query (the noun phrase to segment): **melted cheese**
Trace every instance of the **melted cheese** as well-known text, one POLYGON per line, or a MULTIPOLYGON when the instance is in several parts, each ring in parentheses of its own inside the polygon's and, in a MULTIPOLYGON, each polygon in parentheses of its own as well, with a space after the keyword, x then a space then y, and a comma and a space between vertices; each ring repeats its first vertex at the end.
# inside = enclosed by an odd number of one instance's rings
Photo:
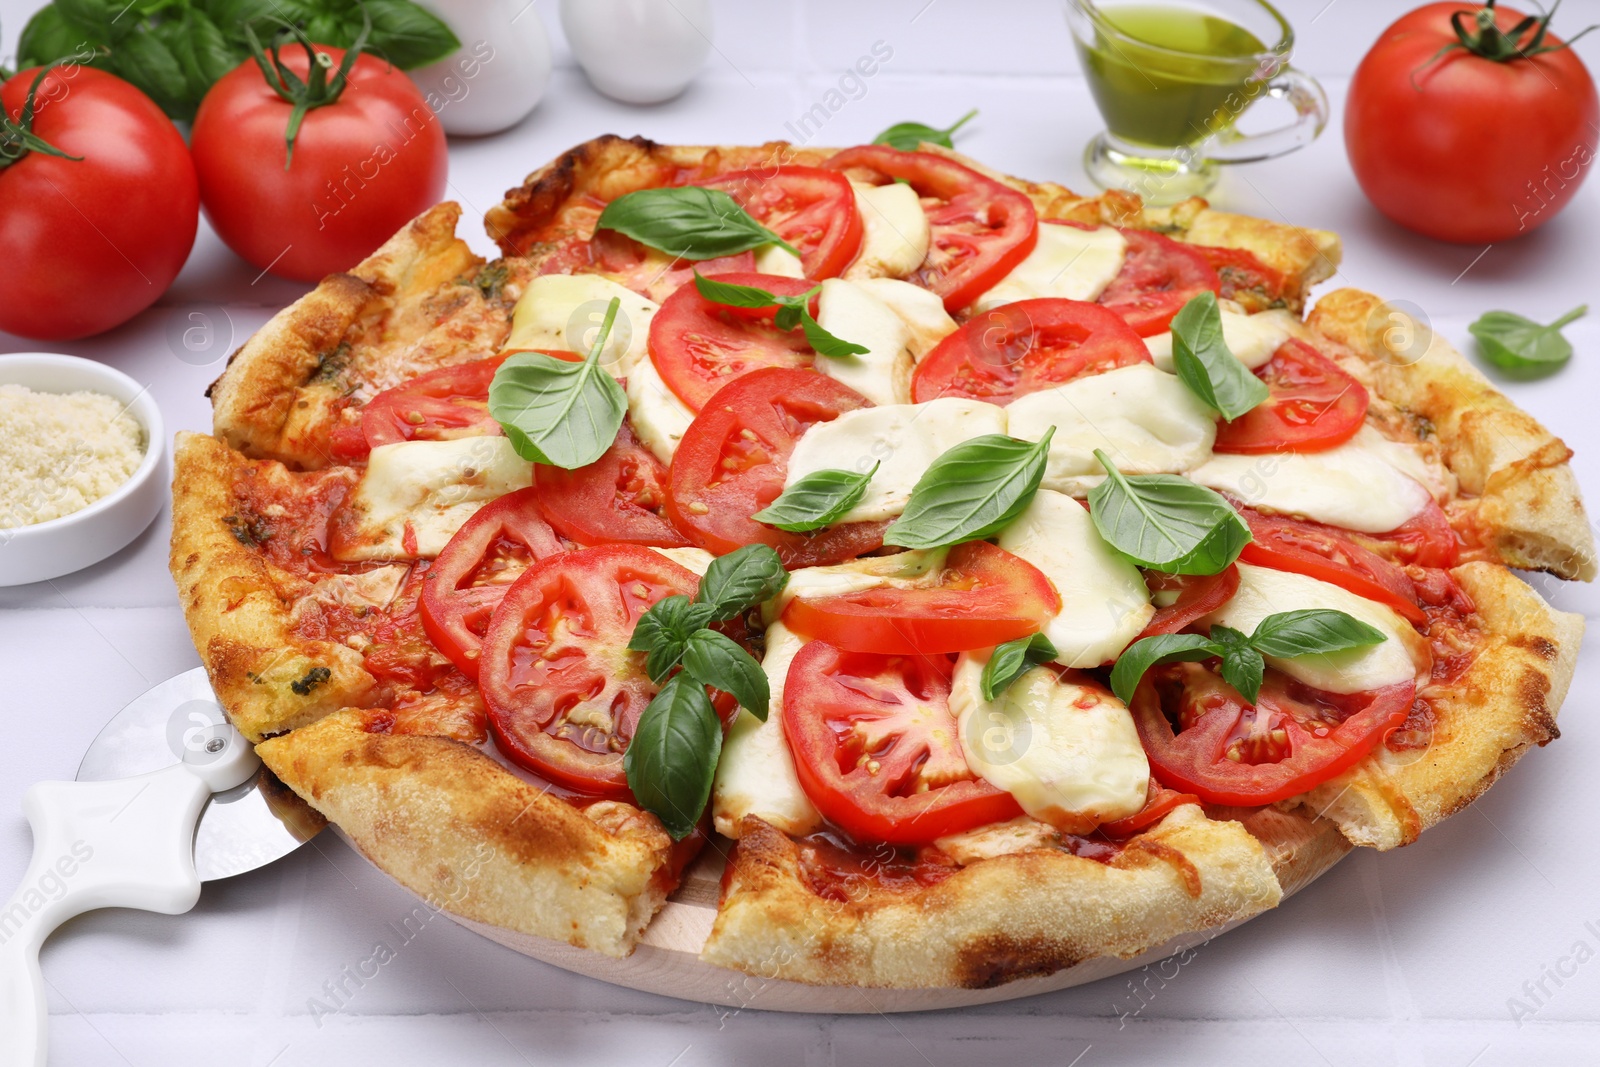
POLYGON ((916 192, 909 184, 894 183, 878 186, 851 182, 864 229, 861 250, 843 276, 852 280, 877 277, 903 278, 917 269, 927 256, 931 241, 931 228, 916 192))
POLYGON ((1011 794, 1027 814, 1067 833, 1086 833, 1100 823, 1132 815, 1145 806, 1150 768, 1130 713, 1112 694, 1096 685, 1081 685, 1040 666, 1027 671, 992 702, 982 699, 981 674, 988 655, 963 653, 957 662, 949 705, 958 719, 958 735, 970 769, 990 784, 1011 794))
POLYGON ((914 359, 919 360, 949 334, 957 330, 957 325, 944 306, 943 300, 931 291, 911 283, 890 278, 869 278, 853 282, 857 287, 869 293, 891 309, 902 321, 910 332, 910 349, 914 359))
POLYGON ((1360 532, 1377 533, 1392 531, 1428 507, 1433 493, 1416 479, 1428 471, 1414 448, 1389 441, 1373 428, 1365 425, 1350 442, 1324 452, 1251 455, 1219 454, 1189 474, 1195 482, 1227 493, 1261 510, 1298 516, 1360 532))
POLYGON ((679 564, 702 578, 716 557, 706 550, 696 547, 661 547, 651 546, 651 550, 679 564))
POLYGON ((969 865, 977 861, 1039 848, 1049 848, 1059 840, 1059 833, 1052 827, 1029 816, 1023 816, 1004 822, 991 824, 937 839, 934 845, 958 864, 969 865))
POLYGON ((782 724, 784 689, 790 663, 806 642, 778 622, 766 630, 766 651, 761 664, 769 683, 770 701, 765 723, 743 709, 727 734, 713 784, 713 819, 718 833, 737 838, 740 819, 754 814, 785 833, 803 835, 822 827, 821 817, 800 786, 782 724))
POLYGON ((910 403, 910 379, 913 368, 912 333, 901 317, 883 301, 860 285, 840 279, 823 281, 819 296, 817 320, 821 327, 838 338, 868 348, 866 353, 835 358, 819 354, 815 365, 817 369, 857 391, 879 406, 910 403))
POLYGON ((810 599, 842 595, 880 587, 909 588, 929 585, 939 580, 948 550, 932 550, 910 550, 883 556, 865 557, 840 564, 802 568, 790 572, 788 582, 778 596, 763 606, 764 617, 768 623, 780 617, 790 602, 797 598, 810 599))
POLYGON ((347 505, 354 522, 346 535, 335 540, 335 556, 342 560, 411 559, 436 557, 456 531, 486 502, 532 484, 532 464, 517 455, 508 439, 500 436, 477 436, 441 441, 410 441, 380 446, 371 451, 368 465, 347 505), (408 552, 404 546, 408 526, 415 540, 416 552, 408 552))
POLYGON ((1142 362, 1081 378, 1054 388, 1027 394, 1013 401, 1007 410, 1011 435, 1026 440, 1040 440, 1051 425, 1055 426, 1043 486, 1079 496, 1103 479, 1103 469, 1093 455, 1094 448, 1103 449, 1123 473, 1178 473, 1199 466, 1210 459, 1216 432, 1215 415, 1174 376, 1142 362))
MULTIPOLYGON (((1239 362, 1252 369, 1262 366, 1285 341, 1293 337, 1298 321, 1292 313, 1281 309, 1268 310, 1253 315, 1224 309, 1220 313, 1224 342, 1239 362)), ((1173 371, 1172 334, 1168 332, 1146 338, 1145 343, 1157 367, 1165 371, 1173 371)))
POLYGON ((800 258, 777 244, 766 244, 756 250, 754 257, 756 271, 760 273, 801 279, 805 276, 802 262, 800 258))
POLYGON ((511 333, 501 351, 561 349, 585 354, 593 343, 611 298, 622 301, 601 359, 603 367, 616 378, 626 376, 646 355, 650 323, 659 305, 609 279, 593 274, 575 275, 550 274, 532 278, 514 307, 511 333))
POLYGON ((1378 644, 1334 653, 1286 658, 1268 657, 1266 662, 1314 688, 1336 693, 1354 693, 1412 680, 1423 681, 1432 664, 1427 640, 1391 608, 1359 596, 1333 584, 1299 574, 1239 563, 1240 587, 1232 598, 1204 621, 1208 624, 1220 623, 1249 635, 1268 615, 1295 610, 1319 608, 1342 611, 1381 630, 1388 639, 1378 644))
POLYGON ((841 522, 891 519, 903 510, 915 485, 935 459, 954 445, 979 436, 1006 432, 1006 410, 992 404, 960 398, 943 398, 923 404, 904 404, 856 409, 828 422, 815 424, 802 435, 789 459, 786 486, 815 471, 826 469, 868 471, 876 461, 880 464, 861 501, 841 518, 841 522))
POLYGON ((1138 636, 1155 612, 1140 569, 1109 547, 1095 528, 1087 510, 1071 497, 1041 488, 1026 510, 999 535, 997 545, 1036 566, 1053 584, 1063 603, 1060 612, 1042 630, 1058 650, 1057 662, 1069 667, 1090 668, 1110 661, 1138 636))
POLYGON ((651 358, 640 359, 628 374, 626 386, 630 422, 637 437, 663 464, 670 464, 677 446, 693 419, 695 414, 663 381, 651 358))
POLYGON ((1121 270, 1126 251, 1126 239, 1113 227, 1103 226, 1088 230, 1069 225, 1041 223, 1038 227, 1038 240, 1032 252, 1008 274, 974 302, 973 311, 980 312, 1014 301, 1046 297, 1055 297, 1094 302, 1121 270))

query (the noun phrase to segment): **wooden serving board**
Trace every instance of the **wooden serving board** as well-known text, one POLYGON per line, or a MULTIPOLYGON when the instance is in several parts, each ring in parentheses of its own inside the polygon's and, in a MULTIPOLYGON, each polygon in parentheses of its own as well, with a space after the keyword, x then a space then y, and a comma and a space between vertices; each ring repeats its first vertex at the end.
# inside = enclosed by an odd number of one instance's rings
MULTIPOLYGON (((1049 975, 1021 979, 990 988, 871 989, 837 986, 815 986, 741 973, 700 961, 699 954, 714 921, 723 861, 719 850, 707 848, 686 872, 682 884, 654 918, 631 956, 620 959, 444 912, 455 922, 520 953, 570 971, 621 986, 687 1000, 744 1009, 823 1013, 886 1013, 953 1008, 1004 1001, 1076 986, 1137 969, 1204 943, 1239 923, 1181 935, 1129 959, 1101 956, 1049 975)), ((1245 811, 1212 811, 1213 816, 1238 819, 1265 844, 1286 898, 1312 882, 1347 854, 1350 847, 1331 822, 1264 809, 1245 811)))

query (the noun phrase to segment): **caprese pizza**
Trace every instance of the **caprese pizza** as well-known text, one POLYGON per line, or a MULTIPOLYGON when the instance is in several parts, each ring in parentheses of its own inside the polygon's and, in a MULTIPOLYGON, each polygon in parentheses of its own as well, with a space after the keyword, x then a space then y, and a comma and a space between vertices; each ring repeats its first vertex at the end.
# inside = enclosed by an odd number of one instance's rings
POLYGON ((716 921, 701 958, 770 978, 860 986, 980 986, 1140 950, 1273 907, 1296 872, 1281 827, 1325 819, 1353 845, 1394 848, 1469 803, 1530 746, 1549 742, 1579 647, 1581 618, 1552 610, 1509 567, 1593 579, 1595 551, 1564 445, 1497 392, 1441 339, 1397 348, 1398 312, 1354 289, 1329 293, 1302 319, 1302 299, 1338 259, 1335 236, 1214 211, 1199 199, 1162 210, 1003 176, 937 146, 685 148, 607 137, 579 146, 532 175, 486 218, 503 258, 485 263, 453 234, 460 208, 440 204, 349 274, 332 276, 250 339, 212 389, 216 433, 178 438, 172 566, 192 633, 220 700, 270 768, 395 878, 464 917, 613 955, 627 955, 696 853, 711 841, 728 856, 716 921))

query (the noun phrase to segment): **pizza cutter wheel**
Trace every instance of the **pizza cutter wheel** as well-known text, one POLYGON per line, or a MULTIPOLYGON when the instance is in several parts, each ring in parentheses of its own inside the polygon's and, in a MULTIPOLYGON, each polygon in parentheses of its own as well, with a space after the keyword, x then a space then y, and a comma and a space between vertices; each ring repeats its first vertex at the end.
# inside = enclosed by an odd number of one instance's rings
POLYGON ((20 886, 0 911, 0 1067, 43 1067, 46 1061, 47 1007, 37 953, 48 935, 69 918, 96 908, 129 907, 169 914, 184 914, 198 901, 200 883, 248 872, 288 854, 322 829, 326 822, 265 769, 244 737, 227 722, 201 667, 161 682, 126 706, 95 738, 72 782, 39 782, 27 791, 22 805, 33 831, 34 854, 20 886))

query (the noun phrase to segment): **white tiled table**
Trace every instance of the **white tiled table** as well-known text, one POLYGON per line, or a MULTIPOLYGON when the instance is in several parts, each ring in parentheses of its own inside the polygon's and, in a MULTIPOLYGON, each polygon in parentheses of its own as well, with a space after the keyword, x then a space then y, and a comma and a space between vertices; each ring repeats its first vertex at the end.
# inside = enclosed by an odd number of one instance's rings
MULTIPOLYGON (((991 1008, 917 1016, 785 1016, 707 1007, 610 987, 525 959, 437 918, 403 944, 397 931, 415 901, 328 834, 273 867, 208 887, 189 916, 104 912, 72 922, 45 949, 55 1063, 78 1064, 612 1063, 640 1067, 721 1063, 930 1065, 1147 1063, 1471 1065, 1600 1063, 1600 856, 1591 831, 1600 736, 1595 718, 1600 652, 1583 658, 1556 745, 1533 753, 1481 801, 1396 854, 1357 853, 1287 905, 1204 947, 1189 964, 991 1008), (384 942, 396 957, 359 988, 345 976, 384 942), (331 1015, 325 984, 351 990, 331 1015)), ((571 145, 605 130, 688 144, 776 139, 878 40, 894 55, 824 126, 817 143, 859 143, 895 120, 946 120, 981 107, 961 146, 1000 170, 1084 187, 1078 152, 1098 126, 1054 0, 825 0, 805 5, 768 0, 718 4, 717 54, 690 92, 668 105, 633 110, 600 97, 587 86, 561 42, 553 0, 535 7, 556 40, 558 68, 545 103, 514 132, 452 145, 450 195, 465 205, 464 235, 481 252, 493 254, 476 218, 527 171, 571 145)), ((1546 320, 1599 292, 1600 184, 1590 183, 1556 223, 1520 241, 1483 250, 1434 244, 1389 227, 1364 201, 1344 162, 1338 103, 1356 60, 1393 13, 1383 0, 1285 0, 1300 37, 1298 64, 1322 78, 1335 102, 1335 124, 1312 150, 1229 174, 1213 199, 1220 206, 1339 231, 1347 258, 1336 280, 1414 302, 1459 346, 1479 311, 1505 306, 1546 320)), ((0 889, 20 878, 30 843, 18 801, 33 780, 72 776, 84 748, 109 716, 151 684, 196 664, 165 567, 167 516, 126 550, 88 572, 0 594, 0 889)), ((55 348, 109 361, 149 385, 173 428, 208 429, 206 388, 224 356, 302 289, 255 274, 203 227, 188 268, 157 306, 112 334, 55 348), (184 362, 167 339, 198 308, 224 324, 209 365, 184 362)), ((1576 448, 1580 480, 1599 495, 1600 307, 1568 332, 1579 354, 1559 376, 1507 390, 1576 448)), ((1600 591, 1541 582, 1560 606, 1600 617, 1600 591)), ((36 0, 0 0, 6 53, 36 0)), ((1600 16, 1597 0, 1568 0, 1561 18, 1569 31, 1600 16)), ((1600 70, 1600 36, 1578 48, 1600 70)), ((0 353, 39 346, 0 334, 0 353)))

